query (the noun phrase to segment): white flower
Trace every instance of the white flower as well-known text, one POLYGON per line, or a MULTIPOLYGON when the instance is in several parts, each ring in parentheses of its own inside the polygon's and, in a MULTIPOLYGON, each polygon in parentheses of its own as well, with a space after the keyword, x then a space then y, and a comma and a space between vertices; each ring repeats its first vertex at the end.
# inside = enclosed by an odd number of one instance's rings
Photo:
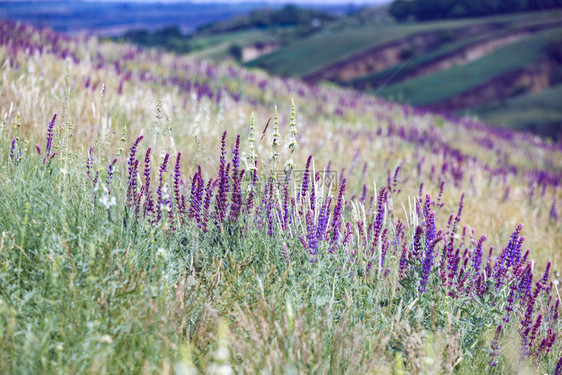
POLYGON ((109 344, 113 343, 113 340, 111 336, 109 335, 104 335, 100 337, 99 341, 105 343, 109 344))
POLYGON ((100 197, 99 202, 101 204, 107 209, 108 209, 111 207, 116 205, 116 198, 114 197, 112 197, 106 193, 100 197))

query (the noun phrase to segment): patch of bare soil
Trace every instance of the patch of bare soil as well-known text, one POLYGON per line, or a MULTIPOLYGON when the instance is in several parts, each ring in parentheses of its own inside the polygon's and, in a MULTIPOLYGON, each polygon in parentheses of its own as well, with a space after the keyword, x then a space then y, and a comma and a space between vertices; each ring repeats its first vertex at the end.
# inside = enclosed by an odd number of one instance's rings
POLYGON ((279 43, 270 43, 268 44, 259 44, 247 46, 242 49, 242 61, 245 62, 255 59, 263 55, 273 52, 279 48, 279 43))
POLYGON ((554 63, 548 60, 544 60, 532 66, 497 77, 480 86, 464 92, 445 101, 429 106, 432 109, 450 112, 470 108, 478 107, 503 98, 511 97, 523 94, 529 94, 538 92, 551 87, 551 75, 554 68, 554 63))
MULTIPOLYGON (((455 65, 467 64, 509 44, 514 43, 536 32, 562 25, 562 22, 557 21, 543 24, 527 26, 503 32, 497 32, 501 25, 494 23, 465 27, 447 31, 434 31, 421 33, 392 41, 341 60, 303 78, 310 82, 318 82, 324 80, 340 82, 347 82, 397 65, 410 58, 412 53, 419 55, 426 53, 447 43, 488 33, 495 32, 488 39, 481 40, 421 65, 400 78, 403 80, 449 68, 455 65)), ((381 81, 372 81, 359 84, 355 88, 373 87, 385 83, 381 81)))

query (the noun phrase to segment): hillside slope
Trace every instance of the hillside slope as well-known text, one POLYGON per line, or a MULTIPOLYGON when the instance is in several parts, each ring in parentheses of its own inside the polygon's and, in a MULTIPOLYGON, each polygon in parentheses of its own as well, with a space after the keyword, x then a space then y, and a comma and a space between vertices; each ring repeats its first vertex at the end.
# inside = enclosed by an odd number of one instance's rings
POLYGON ((530 134, 491 128, 474 119, 445 116, 376 98, 351 89, 321 86, 244 69, 230 62, 217 64, 87 37, 70 37, 16 23, 0 21, 0 342, 0 374, 100 373, 105 374, 328 373, 381 374, 394 372, 479 374, 489 372, 557 375, 562 369, 558 288, 562 263, 562 205, 562 147, 530 134))
MULTIPOLYGON (((553 11, 540 13, 527 13, 483 18, 371 27, 351 28, 340 30, 335 26, 313 36, 291 44, 247 63, 247 67, 259 67, 280 75, 301 77, 310 82, 329 81, 373 92, 388 98, 397 99, 413 105, 457 111, 466 111, 492 101, 498 101, 498 106, 504 98, 536 92, 557 84, 561 76, 558 72, 562 63, 558 60, 555 46, 559 44, 562 27, 562 11, 553 11), (489 88, 499 85, 500 89, 491 94, 489 88)), ((548 127, 549 131, 540 133, 559 137, 559 132, 551 133, 552 127, 548 127)), ((534 120, 538 124, 544 123, 536 110, 534 120)), ((508 122, 498 125, 508 127, 516 124, 508 122)), ((526 129, 538 129, 533 125, 526 129)))

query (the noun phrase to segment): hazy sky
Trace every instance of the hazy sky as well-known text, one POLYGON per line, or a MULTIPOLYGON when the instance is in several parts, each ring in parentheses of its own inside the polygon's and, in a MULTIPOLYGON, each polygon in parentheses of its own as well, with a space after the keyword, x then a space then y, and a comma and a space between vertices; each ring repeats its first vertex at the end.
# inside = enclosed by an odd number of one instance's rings
POLYGON ((284 4, 288 3, 301 4, 352 4, 383 4, 393 1, 391 0, 186 0, 115 0, 84 0, 87 1, 120 2, 148 2, 146 3, 163 2, 174 3, 181 2, 204 3, 239 3, 243 2, 248 3, 261 3, 284 4))

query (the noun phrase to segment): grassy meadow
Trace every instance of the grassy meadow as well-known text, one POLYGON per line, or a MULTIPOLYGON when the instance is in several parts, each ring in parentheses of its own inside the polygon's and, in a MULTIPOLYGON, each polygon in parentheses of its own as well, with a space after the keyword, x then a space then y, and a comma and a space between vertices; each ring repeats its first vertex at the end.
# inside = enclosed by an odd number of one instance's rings
POLYGON ((228 62, 215 64, 85 37, 70 37, 2 20, 0 34, 0 374, 233 374, 343 374, 562 374, 559 313, 562 234, 561 205, 562 147, 533 135, 491 128, 471 118, 459 119, 392 103, 350 90, 273 77, 261 71, 242 69, 228 62))

